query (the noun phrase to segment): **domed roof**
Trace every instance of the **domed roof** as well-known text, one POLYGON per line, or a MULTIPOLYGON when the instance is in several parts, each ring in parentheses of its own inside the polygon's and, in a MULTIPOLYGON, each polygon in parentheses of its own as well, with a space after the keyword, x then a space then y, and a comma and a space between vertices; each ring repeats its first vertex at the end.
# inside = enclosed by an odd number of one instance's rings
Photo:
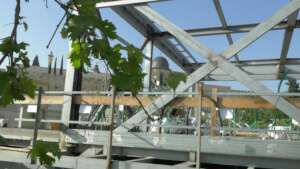
POLYGON ((169 65, 167 59, 163 57, 156 57, 153 61, 152 66, 153 68, 158 69, 162 69, 169 70, 169 65))

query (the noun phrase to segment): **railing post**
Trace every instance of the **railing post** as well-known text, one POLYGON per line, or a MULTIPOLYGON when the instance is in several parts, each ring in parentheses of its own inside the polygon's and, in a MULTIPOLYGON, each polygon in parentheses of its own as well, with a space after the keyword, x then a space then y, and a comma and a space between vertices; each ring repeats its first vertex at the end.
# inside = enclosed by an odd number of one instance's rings
POLYGON ((199 93, 198 96, 200 105, 197 113, 198 121, 197 132, 198 136, 197 141, 198 141, 197 146, 196 165, 196 168, 199 169, 200 169, 201 165, 201 119, 202 111, 203 91, 203 84, 200 82, 197 87, 197 92, 199 93))
MULTIPOLYGON (((40 123, 41 106, 41 101, 43 92, 43 88, 41 87, 40 86, 38 93, 37 109, 36 115, 35 118, 34 133, 32 143, 32 145, 33 149, 36 145, 38 133, 38 131, 40 123)), ((33 160, 31 160, 31 164, 34 164, 37 163, 33 160)))
MULTIPOLYGON (((212 137, 216 136, 217 132, 216 133, 217 129, 216 131, 217 125, 217 108, 215 104, 213 103, 212 102, 211 111, 211 127, 210 134, 212 137)), ((212 96, 211 96, 215 103, 216 101, 217 103, 217 95, 218 89, 216 88, 212 88, 212 96)))
POLYGON ((116 89, 114 85, 112 87, 112 93, 111 100, 112 98, 111 107, 111 113, 109 129, 110 129, 109 132, 110 132, 109 135, 107 149, 107 154, 106 165, 106 169, 111 169, 112 162, 111 164, 112 156, 112 144, 113 138, 114 122, 115 106, 116 89))
POLYGON ((24 109, 24 106, 21 106, 20 108, 19 117, 18 124, 18 128, 22 128, 22 121, 24 109))

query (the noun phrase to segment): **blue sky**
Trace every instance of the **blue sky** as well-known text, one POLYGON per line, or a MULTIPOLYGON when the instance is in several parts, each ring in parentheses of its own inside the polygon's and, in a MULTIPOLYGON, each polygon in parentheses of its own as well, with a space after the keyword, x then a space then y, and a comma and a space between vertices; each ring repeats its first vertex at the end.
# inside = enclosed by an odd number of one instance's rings
MULTIPOLYGON (((46 47, 47 43, 60 18, 62 17, 63 12, 53 1, 49 0, 49 8, 46 8, 42 0, 31 0, 30 3, 23 3, 22 8, 22 15, 26 17, 26 21, 29 25, 29 29, 26 33, 20 28, 19 39, 30 43, 29 51, 30 59, 37 55, 40 57, 40 62, 43 66, 47 66, 47 56, 51 49, 59 61, 62 56, 66 57, 68 52, 68 41, 61 39, 60 34, 56 35, 49 50, 46 47)), ((173 0, 173 1, 150 4, 152 7, 177 25, 183 28, 199 28, 215 26, 220 26, 212 0, 173 0)), ((270 0, 266 1, 258 0, 239 1, 235 0, 221 0, 221 2, 228 24, 241 24, 261 22, 269 17, 281 7, 289 2, 287 0, 270 0)), ((283 31, 273 31, 268 33, 256 42, 244 50, 239 54, 242 60, 253 59, 279 58, 283 36, 283 31)), ((144 38, 118 16, 109 9, 104 9, 100 11, 104 17, 111 20, 117 27, 120 35, 137 46, 141 46, 144 38)), ((6 4, 0 6, 0 38, 7 36, 11 30, 15 4, 15 0, 2 0, 6 4)), ((203 37, 197 38, 200 42, 204 44, 218 52, 220 52, 227 48, 228 46, 225 36, 215 36, 211 37, 203 37)), ((299 57, 299 48, 295 45, 300 44, 300 32, 296 30, 293 38, 288 57, 293 58, 299 57)), ((265 82, 274 89, 277 89, 277 83, 271 82, 265 82)), ((234 34, 232 39, 237 40, 245 34, 234 34)), ((223 83, 227 85, 230 84, 238 88, 242 88, 239 84, 235 83, 223 83)), ((154 56, 164 55, 160 51, 155 50, 154 56)), ((204 61, 200 56, 193 52, 199 61, 204 61)), ((171 63, 172 68, 178 70, 178 68, 175 64, 171 63)))

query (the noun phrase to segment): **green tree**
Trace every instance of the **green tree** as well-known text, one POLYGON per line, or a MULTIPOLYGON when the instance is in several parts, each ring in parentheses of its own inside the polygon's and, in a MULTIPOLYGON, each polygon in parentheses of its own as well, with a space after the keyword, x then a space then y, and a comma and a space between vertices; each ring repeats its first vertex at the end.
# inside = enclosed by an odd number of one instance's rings
MULTIPOLYGON (((131 91, 135 96, 141 88, 144 75, 141 66, 143 58, 140 50, 132 46, 124 46, 120 43, 110 44, 117 36, 114 24, 107 20, 102 20, 99 10, 95 9, 95 4, 103 0, 71 0, 66 3, 56 0, 54 0, 65 12, 66 19, 64 23, 61 32, 62 38, 69 38, 72 42, 70 55, 70 59, 74 67, 78 69, 84 69, 91 66, 91 59, 100 59, 105 61, 106 65, 111 71, 111 83, 119 90, 131 91)), ((9 63, 6 67, 6 69, 0 72, 0 81, 3 87, 0 90, 0 105, 6 105, 12 103, 16 100, 24 100, 26 95, 33 97, 34 95, 35 86, 32 80, 27 76, 26 69, 29 65, 29 61, 26 50, 27 43, 23 42, 17 42, 17 31, 19 25, 23 25, 27 31, 28 27, 24 19, 20 14, 21 10, 21 0, 16 0, 16 4, 14 26, 10 36, 3 38, 0 44, 0 50, 2 57, 0 61, 0 66, 4 60, 8 59, 9 63)))
POLYGON ((166 78, 166 82, 168 86, 169 87, 175 92, 176 89, 180 83, 181 82, 185 82, 187 77, 185 73, 179 72, 171 72, 167 79, 166 78))
MULTIPOLYGON (((131 91, 135 97, 142 87, 144 74, 142 72, 142 52, 138 49, 132 46, 124 46, 120 43, 109 44, 111 41, 115 40, 117 36, 114 24, 107 20, 102 20, 99 10, 95 8, 95 4, 103 0, 70 0, 65 3, 58 0, 54 0, 61 8, 65 13, 62 20, 63 26, 61 33, 62 38, 68 39, 72 41, 71 47, 71 51, 69 56, 74 68, 84 70, 91 66, 91 59, 103 59, 111 72, 111 82, 118 90, 127 91, 131 91)), ((16 4, 14 21, 14 25, 10 36, 1 39, 0 48, 1 57, 0 64, 1 66, 6 59, 8 62, 6 68, 0 72, 0 105, 5 106, 12 103, 16 100, 24 100, 26 96, 34 97, 36 87, 34 83, 27 74, 26 70, 29 66, 29 60, 26 49, 29 44, 17 41, 18 26, 22 25, 26 31, 29 27, 24 20, 25 17, 21 16, 21 0, 16 0, 16 4)), ((57 151, 57 147, 49 146, 40 140, 32 149, 28 156, 34 160, 39 159, 41 165, 50 166, 54 163, 56 157, 60 157, 60 153, 57 151), (52 155, 49 156, 49 151, 52 155)), ((29 0, 24 1, 29 2, 29 0)))

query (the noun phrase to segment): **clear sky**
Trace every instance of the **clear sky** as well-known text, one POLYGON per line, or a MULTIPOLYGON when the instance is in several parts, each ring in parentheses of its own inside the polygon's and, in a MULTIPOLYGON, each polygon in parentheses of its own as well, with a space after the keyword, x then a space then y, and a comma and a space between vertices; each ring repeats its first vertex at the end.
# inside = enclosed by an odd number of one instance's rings
MULTIPOLYGON (((47 56, 51 49, 59 61, 62 56, 66 57, 68 52, 68 41, 61 39, 60 34, 56 35, 49 50, 45 48, 59 20, 63 16, 63 11, 51 0, 49 0, 49 8, 46 8, 43 0, 30 0, 30 4, 23 1, 21 12, 29 26, 29 30, 25 32, 20 28, 19 39, 30 43, 29 51, 30 59, 38 55, 42 66, 47 66, 47 56)), ((173 1, 150 4, 152 7, 177 25, 183 28, 199 28, 216 26, 220 25, 212 0, 173 0, 173 1)), ((261 22, 271 16, 277 10, 284 5, 290 0, 221 0, 221 2, 228 24, 241 24, 261 22)), ((251 59, 279 58, 282 44, 283 34, 284 31, 271 31, 239 54, 242 60, 251 59)), ((103 9, 101 12, 105 18, 109 19, 114 22, 118 29, 118 33, 136 46, 141 46, 144 38, 118 16, 109 9, 103 9)), ((2 0, 2 4, 0 7, 0 38, 9 35, 12 26, 15 3, 15 0, 2 0)), ((199 41, 218 52, 220 52, 228 47, 225 36, 215 36, 211 37, 203 37, 197 38, 199 41)), ((300 44, 300 32, 296 29, 289 52, 288 57, 293 58, 299 58, 299 49, 296 44, 300 44)), ((269 82, 265 82, 275 90, 277 87, 277 83, 269 82)), ((233 34, 234 41, 240 38, 245 34, 233 34)), ((200 61, 204 61, 201 57, 192 51, 196 58, 200 61)), ((230 84, 238 88, 243 88, 237 83, 225 83, 230 84)), ((163 55, 160 51, 155 50, 155 56, 163 55)), ((175 64, 171 63, 172 68, 178 70, 178 68, 175 64)))

